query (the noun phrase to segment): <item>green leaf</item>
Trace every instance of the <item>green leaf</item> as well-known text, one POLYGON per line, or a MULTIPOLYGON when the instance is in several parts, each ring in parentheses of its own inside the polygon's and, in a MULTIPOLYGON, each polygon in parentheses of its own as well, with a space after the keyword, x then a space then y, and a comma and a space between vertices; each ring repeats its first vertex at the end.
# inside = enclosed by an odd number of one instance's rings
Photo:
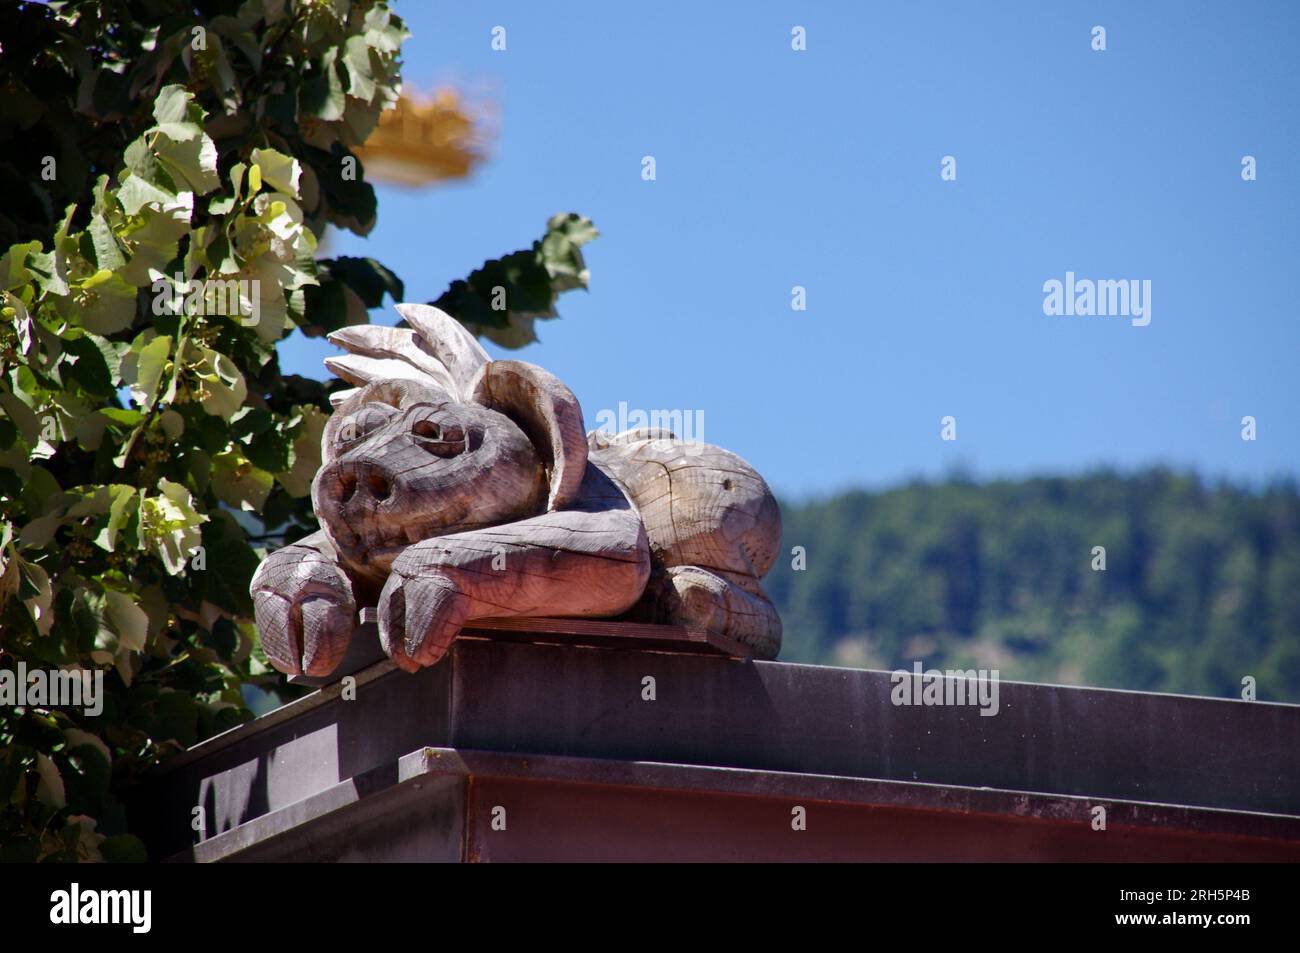
POLYGON ((80 521, 82 517, 102 515, 109 513, 113 498, 113 486, 101 485, 79 488, 82 492, 81 496, 67 508, 67 516, 74 521, 80 521))
POLYGON ((128 215, 136 215, 144 206, 152 204, 161 207, 175 200, 175 194, 158 187, 140 176, 132 174, 127 176, 117 193, 124 212, 128 215))
POLYGON ((217 169, 217 152, 214 142, 205 134, 186 140, 176 140, 161 131, 153 146, 162 165, 176 182, 187 187, 197 194, 207 194, 221 185, 217 169))
POLYGON ((312 482, 321 464, 321 441, 328 416, 315 407, 310 405, 301 405, 296 409, 301 416, 292 448, 292 465, 288 470, 276 473, 276 478, 291 496, 301 498, 309 496, 312 482))
POLYGON ((99 755, 106 767, 111 767, 112 761, 111 751, 102 739, 95 735, 77 728, 66 728, 63 732, 68 744, 68 748, 72 750, 81 747, 90 747, 99 755))
POLYGON ((347 284, 360 298, 367 309, 382 307, 384 294, 388 294, 395 304, 404 300, 404 286, 400 279, 390 270, 372 258, 341 256, 333 259, 325 259, 318 263, 324 273, 347 284))
POLYGON ((199 545, 202 537, 200 527, 207 519, 206 515, 198 513, 194 507, 191 493, 183 486, 165 478, 159 481, 160 495, 143 498, 140 508, 140 529, 142 548, 147 548, 159 556, 170 574, 178 574, 183 570, 195 547, 199 545))
POLYGON ((234 197, 238 200, 243 194, 244 177, 248 169, 246 163, 240 162, 233 165, 230 170, 230 176, 234 197))
POLYGON ((371 60, 371 45, 364 36, 351 36, 345 43, 344 63, 347 67, 349 80, 348 94, 369 103, 373 99, 376 92, 376 83, 371 60))
POLYGON ((17 427, 24 440, 28 445, 33 446, 37 443, 41 431, 40 423, 36 414, 29 406, 15 395, 4 390, 0 390, 0 408, 17 427))
POLYGON ((519 251, 499 259, 488 261, 464 280, 455 281, 433 304, 457 318, 473 333, 485 336, 504 347, 517 348, 537 340, 533 325, 536 320, 556 317, 555 303, 559 293, 587 286, 588 274, 580 248, 598 234, 589 219, 572 213, 553 216, 548 222, 547 233, 528 251, 519 251))
POLYGON ((189 116, 189 105, 193 98, 193 94, 183 85, 170 85, 162 88, 156 96, 153 111, 154 120, 159 124, 184 122, 189 116))
POLYGON ((203 598, 231 613, 250 617, 253 609, 248 587, 261 559, 244 538, 243 532, 228 511, 221 511, 218 517, 204 525, 203 540, 210 563, 221 567, 221 572, 209 572, 202 575, 203 598))
POLYGON ((188 142, 202 135, 202 127, 195 123, 185 122, 181 123, 164 123, 154 127, 156 131, 163 134, 175 143, 188 142))
POLYGON ((254 512, 260 512, 274 485, 274 478, 272 474, 256 466, 237 450, 230 450, 213 457, 212 486, 213 490, 221 501, 237 509, 254 512))
POLYGON ((148 629, 148 616, 127 594, 110 590, 105 593, 107 615, 119 638, 119 645, 133 651, 142 651, 145 646, 148 629))
POLYGON ((144 416, 142 412, 132 409, 110 408, 101 408, 100 413, 114 422, 126 426, 133 426, 138 425, 144 416))
POLYGON ((122 484, 114 484, 109 487, 111 499, 107 524, 95 539, 95 543, 107 551, 116 551, 118 538, 124 528, 132 517, 138 517, 140 497, 133 486, 122 484))
POLYGON ((548 221, 548 230, 541 242, 539 251, 541 261, 551 278, 551 285, 557 293, 578 288, 587 288, 589 277, 580 249, 582 245, 598 236, 598 232, 589 220, 574 213, 557 215, 548 221))
MULTIPOLYGON (((243 452, 254 465, 270 472, 275 473, 288 467, 291 461, 293 441, 288 434, 289 426, 269 410, 262 408, 251 408, 245 407, 231 421, 230 436, 243 446, 243 452)), ((296 423, 301 418, 293 418, 296 423)))
POLYGON ((299 108, 301 112, 325 122, 337 121, 343 116, 346 104, 346 95, 336 67, 338 48, 330 48, 321 56, 317 75, 303 82, 299 90, 299 108))
POLYGON ((230 213, 238 202, 237 198, 233 196, 225 196, 210 201, 208 207, 209 214, 215 216, 224 216, 230 213))
POLYGON ((364 37, 369 45, 384 53, 393 54, 399 50, 402 43, 409 35, 400 18, 392 14, 386 6, 377 4, 366 11, 364 23, 365 29, 364 37))
POLYGON ((127 260, 119 247, 115 236, 103 215, 98 213, 92 216, 88 229, 93 244, 97 266, 101 269, 114 270, 123 266, 127 260))
POLYGON ((52 251, 47 253, 29 253, 27 261, 28 270, 41 289, 42 293, 63 296, 68 294, 69 290, 65 257, 62 253, 52 251))
MULTIPOLYGON (((125 170, 133 177, 137 177, 169 194, 176 192, 175 184, 167 173, 150 144, 150 136, 146 134, 136 139, 127 146, 124 155, 125 170)), ((134 214, 134 211, 127 209, 127 215, 134 214)))
POLYGON ((260 71, 262 62, 262 51, 259 40, 252 30, 238 18, 222 15, 212 19, 210 29, 224 37, 244 56, 255 71, 260 71))
POLYGON ((32 275, 27 266, 28 255, 41 253, 42 245, 38 240, 26 243, 12 245, 0 260, 0 287, 9 290, 28 284, 32 279, 32 275))
POLYGON ((172 340, 170 336, 160 335, 155 337, 139 350, 134 380, 130 382, 132 395, 138 404, 147 409, 152 407, 158 396, 158 389, 171 354, 172 340))
POLYGON ((185 426, 184 418, 176 411, 169 408, 161 413, 157 419, 168 440, 175 441, 180 439, 184 432, 185 426))
POLYGON ((60 510, 31 520, 22 528, 18 541, 19 548, 30 549, 42 549, 53 539, 54 535, 65 521, 65 514, 60 510))
POLYGON ((100 397, 110 397, 115 391, 117 370, 120 362, 116 351, 105 338, 94 334, 83 334, 65 339, 63 357, 64 377, 73 380, 90 395, 100 397))
POLYGON ((260 177, 278 191, 299 198, 299 179, 302 171, 299 162, 292 157, 268 148, 258 148, 251 151, 250 157, 255 166, 260 172, 260 177))
POLYGON ((192 348, 202 357, 194 372, 203 383, 203 395, 201 405, 207 413, 227 419, 240 409, 247 395, 247 390, 244 378, 233 361, 225 355, 206 347, 192 348))
POLYGON ((20 574, 20 583, 19 598, 23 601, 39 635, 48 635, 54 621, 52 612, 53 594, 49 576, 43 568, 35 563, 19 558, 18 563, 20 574))
POLYGON ((39 800, 50 807, 60 809, 66 806, 66 796, 64 784, 57 767, 51 759, 43 754, 36 754, 38 782, 36 795, 39 800))
POLYGON ((193 193, 185 192, 180 195, 143 205, 121 236, 132 244, 133 254, 129 262, 119 273, 123 280, 134 286, 151 285, 156 275, 161 274, 176 255, 179 239, 190 233, 194 201, 193 193))

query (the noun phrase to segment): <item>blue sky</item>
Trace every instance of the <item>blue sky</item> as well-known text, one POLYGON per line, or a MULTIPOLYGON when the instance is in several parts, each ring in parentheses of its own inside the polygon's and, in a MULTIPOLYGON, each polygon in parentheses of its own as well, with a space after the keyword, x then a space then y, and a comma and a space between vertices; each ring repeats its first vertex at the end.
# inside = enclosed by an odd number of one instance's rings
MULTIPOLYGON (((782 495, 799 497, 963 470, 980 477, 1076 472, 1104 464, 1129 469, 1159 462, 1250 482, 1296 473, 1300 450, 1297 256, 1300 252, 1300 3, 1176 3, 430 3, 398 0, 414 35, 404 49, 406 82, 426 91, 449 84, 495 106, 499 128, 490 159, 469 181, 422 192, 379 187, 379 222, 368 239, 332 232, 330 253, 375 256, 405 279, 408 300, 428 301, 487 259, 529 245, 557 210, 588 214, 603 234, 586 249, 592 289, 561 298, 561 320, 539 323, 541 343, 507 354, 547 366, 574 389, 589 419, 625 400, 631 408, 703 411, 705 438, 747 457, 782 495), (1072 270, 1081 278, 1151 280, 1151 325, 1116 317, 1044 316, 1042 283, 1072 270), (1242 156, 1256 156, 1258 181, 1241 180, 1242 156), (957 181, 940 180, 942 156, 957 158, 957 181), (1258 440, 1241 440, 1242 416, 1257 417, 1258 440), (792 26, 807 28, 807 51, 791 51, 792 26), (957 441, 939 439, 944 415, 957 418, 957 441), (1106 27, 1107 51, 1091 50, 1092 26, 1106 27), (807 311, 791 310, 792 286, 806 287, 807 311), (657 181, 641 180, 643 155, 656 157, 657 181), (494 25, 506 27, 507 51, 490 49, 494 25)), ((295 337, 282 348, 285 370, 319 377, 332 346, 295 337)))

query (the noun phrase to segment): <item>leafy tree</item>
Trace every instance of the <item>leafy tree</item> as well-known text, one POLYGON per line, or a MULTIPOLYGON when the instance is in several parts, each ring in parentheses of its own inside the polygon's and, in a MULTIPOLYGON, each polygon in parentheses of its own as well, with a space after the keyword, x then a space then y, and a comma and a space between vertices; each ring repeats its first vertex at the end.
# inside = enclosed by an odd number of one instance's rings
MULTIPOLYGON (((317 259, 318 243, 330 225, 364 235, 374 226, 377 201, 355 151, 400 95, 400 47, 408 32, 384 0, 101 0, 9 6, 0 11, 0 190, 0 523, 0 667, 105 673, 103 711, 98 716, 50 704, 0 705, 0 860, 142 859, 143 847, 126 831, 122 792, 158 760, 251 717, 241 688, 286 689, 258 647, 247 586, 260 557, 249 528, 292 540, 316 528, 308 497, 332 385, 279 372, 275 345, 295 327, 312 336, 367 319, 367 310, 404 293, 400 279, 378 262, 362 258, 317 259)), ((553 316, 556 294, 587 283, 580 247, 596 233, 579 215, 559 215, 532 249, 508 255, 449 287, 438 303, 507 347, 531 340, 534 319, 553 316)))

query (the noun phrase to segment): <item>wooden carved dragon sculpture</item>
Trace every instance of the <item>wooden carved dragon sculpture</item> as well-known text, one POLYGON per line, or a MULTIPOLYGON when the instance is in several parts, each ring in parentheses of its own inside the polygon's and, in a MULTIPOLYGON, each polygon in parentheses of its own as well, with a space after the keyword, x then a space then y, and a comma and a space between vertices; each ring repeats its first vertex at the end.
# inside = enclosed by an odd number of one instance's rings
POLYGON ((781 639, 781 620, 759 583, 776 558, 780 534, 779 507, 765 482, 748 464, 727 450, 679 440, 667 431, 585 432, 581 408, 569 388, 536 365, 512 360, 492 361, 473 336, 447 314, 427 305, 398 305, 410 329, 360 325, 334 332, 329 339, 351 353, 326 360, 327 367, 355 388, 334 395, 335 410, 323 434, 323 462, 311 489, 322 530, 269 554, 255 573, 251 588, 263 646, 276 667, 290 674, 329 675, 340 664, 357 624, 358 606, 377 606, 381 646, 397 665, 409 672, 439 661, 467 621, 504 617, 613 617, 700 627, 744 644, 755 657, 776 657, 781 639))

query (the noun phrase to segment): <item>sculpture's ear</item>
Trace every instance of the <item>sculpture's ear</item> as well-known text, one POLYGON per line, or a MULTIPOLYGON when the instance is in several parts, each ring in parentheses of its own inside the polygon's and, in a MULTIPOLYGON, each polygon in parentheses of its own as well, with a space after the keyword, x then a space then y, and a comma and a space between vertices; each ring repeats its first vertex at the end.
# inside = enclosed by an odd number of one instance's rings
POLYGON ((500 360, 484 364, 473 380, 471 399, 512 419, 532 441, 548 470, 549 481, 548 510, 565 507, 576 499, 585 474, 588 450, 581 409, 575 396, 558 378, 536 365, 512 360, 500 360))

